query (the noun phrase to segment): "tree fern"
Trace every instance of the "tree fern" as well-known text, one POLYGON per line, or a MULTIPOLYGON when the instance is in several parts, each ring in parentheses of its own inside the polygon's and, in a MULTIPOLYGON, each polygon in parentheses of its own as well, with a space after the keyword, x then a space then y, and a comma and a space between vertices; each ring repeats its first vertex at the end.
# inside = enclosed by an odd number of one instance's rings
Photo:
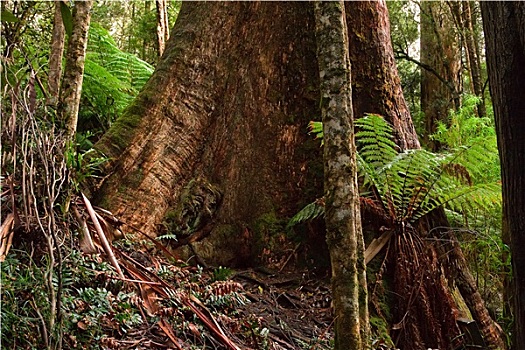
POLYGON ((89 39, 86 57, 83 90, 83 100, 79 116, 79 130, 97 129, 101 132, 106 130, 112 122, 135 97, 153 72, 153 67, 134 55, 121 51, 107 30, 96 23, 92 23, 89 33, 89 39))
MULTIPOLYGON (((501 202, 501 189, 499 183, 489 183, 471 184, 469 172, 479 168, 482 160, 482 149, 479 144, 460 147, 456 150, 447 153, 437 154, 422 149, 408 150, 400 153, 392 139, 392 129, 384 119, 376 115, 369 115, 356 121, 359 130, 356 134, 356 141, 358 148, 358 162, 363 185, 368 192, 362 195, 371 196, 380 203, 388 216, 396 223, 413 223, 436 208, 444 206, 456 212, 462 212, 476 208, 487 210, 499 206, 501 202)), ((324 207, 312 202, 289 221, 291 225, 320 216, 324 207)), ((317 134, 322 133, 322 129, 317 130, 317 134)))

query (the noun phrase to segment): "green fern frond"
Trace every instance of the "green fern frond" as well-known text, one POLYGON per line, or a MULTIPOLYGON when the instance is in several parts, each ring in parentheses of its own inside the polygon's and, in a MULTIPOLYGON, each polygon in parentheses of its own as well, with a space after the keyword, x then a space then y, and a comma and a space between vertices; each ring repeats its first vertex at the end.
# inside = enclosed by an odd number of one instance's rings
MULTIPOLYGON (((459 147, 454 151, 440 154, 427 151, 423 149, 409 150, 399 153, 392 137, 393 130, 384 119, 376 115, 368 115, 356 121, 359 130, 356 134, 356 142, 358 146, 357 160, 360 177, 363 181, 363 188, 372 190, 367 195, 372 196, 382 204, 384 210, 394 222, 413 223, 433 210, 443 206, 455 212, 463 212, 474 209, 491 210, 501 205, 501 186, 497 183, 486 183, 472 184, 471 173, 483 169, 481 165, 487 152, 480 143, 459 147)), ((321 207, 317 201, 306 206, 290 220, 288 227, 318 217, 324 213, 324 202, 321 207)), ((310 122, 310 130, 322 139, 322 124, 318 122, 310 122)))
POLYGON ((157 237, 156 239, 159 240, 171 240, 178 241, 177 236, 178 235, 169 233, 157 237))
POLYGON ((356 142, 359 152, 363 159, 368 163, 375 167, 380 167, 391 161, 397 154, 396 147, 397 147, 392 138, 393 131, 391 127, 381 116, 373 114, 368 114, 364 117, 356 120, 355 125, 359 130, 356 134, 356 142))
POLYGON ((107 30, 94 22, 90 27, 88 44, 86 56, 81 109, 79 115, 79 130, 96 128, 100 131, 105 131, 114 119, 120 115, 138 93, 153 72, 153 67, 132 54, 126 53, 120 50, 107 30))
POLYGON ((298 224, 303 222, 312 220, 321 216, 325 213, 324 199, 319 199, 307 205, 296 214, 290 219, 287 225, 287 230, 294 226, 298 224))

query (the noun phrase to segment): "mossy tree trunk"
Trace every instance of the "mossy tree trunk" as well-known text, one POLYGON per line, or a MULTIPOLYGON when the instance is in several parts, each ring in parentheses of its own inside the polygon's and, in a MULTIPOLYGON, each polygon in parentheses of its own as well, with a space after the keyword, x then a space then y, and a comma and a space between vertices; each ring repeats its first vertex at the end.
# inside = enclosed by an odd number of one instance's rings
POLYGON ((165 215, 176 218, 173 227, 177 230, 193 225, 193 236, 209 237, 193 245, 204 260, 219 265, 245 264, 257 261, 267 238, 276 223, 295 214, 305 204, 322 195, 322 170, 319 165, 320 149, 307 133, 308 121, 320 115, 313 10, 313 6, 290 2, 269 3, 233 2, 184 2, 164 54, 152 77, 134 102, 95 147, 111 158, 107 175, 98 192, 98 203, 120 215, 126 221, 152 234, 158 233, 158 226, 166 220, 165 215), (191 205, 188 196, 199 197, 191 205))
POLYGON ((317 53, 319 66, 324 142, 324 176, 325 220, 327 231, 327 241, 331 259, 332 275, 332 290, 335 324, 335 349, 366 349, 368 334, 361 334, 361 329, 365 329, 368 322, 367 311, 361 311, 362 307, 367 309, 367 299, 360 302, 359 293, 359 266, 364 266, 364 256, 358 253, 364 246, 361 230, 359 191, 357 183, 357 166, 353 119, 350 58, 348 51, 348 34, 346 22, 344 1, 332 2, 315 2, 317 53))
POLYGON ((503 234, 510 239, 512 267, 512 283, 511 304, 513 309, 514 323, 512 334, 512 349, 519 350, 525 348, 525 256, 522 251, 525 246, 525 178, 523 174, 523 165, 525 161, 525 87, 523 83, 525 79, 525 2, 482 2, 481 5, 486 43, 486 54, 491 96, 493 101, 499 152, 501 162, 503 205, 503 234))
POLYGON ((66 130, 68 140, 73 140, 76 132, 80 100, 81 96, 85 57, 86 52, 91 14, 92 0, 76 1, 73 10, 73 26, 67 49, 66 60, 60 93, 60 99, 58 109, 58 115, 66 130))
POLYGON ((62 4, 60 0, 54 3, 55 8, 54 12, 53 27, 51 43, 51 49, 49 61, 48 88, 48 95, 46 103, 47 104, 55 107, 58 102, 60 88, 60 84, 62 73, 62 61, 64 48, 65 30, 61 13, 61 8, 62 4))

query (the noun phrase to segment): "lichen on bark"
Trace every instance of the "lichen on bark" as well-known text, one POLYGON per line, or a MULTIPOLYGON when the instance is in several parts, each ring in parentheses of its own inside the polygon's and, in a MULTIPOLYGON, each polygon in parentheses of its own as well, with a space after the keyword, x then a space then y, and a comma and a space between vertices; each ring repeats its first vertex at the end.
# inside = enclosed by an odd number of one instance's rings
POLYGON ((321 89, 324 143, 324 181, 326 208, 325 218, 327 233, 327 239, 332 269, 332 289, 335 325, 335 350, 365 348, 368 337, 367 330, 367 312, 362 310, 367 308, 367 301, 360 292, 360 268, 364 269, 364 263, 358 262, 360 256, 359 250, 363 248, 357 179, 356 150, 353 129, 353 118, 351 88, 351 71, 348 47, 348 33, 346 22, 344 2, 315 2, 317 53, 321 89))

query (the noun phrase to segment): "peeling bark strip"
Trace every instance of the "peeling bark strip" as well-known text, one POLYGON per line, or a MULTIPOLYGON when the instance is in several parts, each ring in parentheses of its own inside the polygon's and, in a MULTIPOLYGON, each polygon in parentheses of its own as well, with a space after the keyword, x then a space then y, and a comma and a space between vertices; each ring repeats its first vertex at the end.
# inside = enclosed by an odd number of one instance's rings
POLYGON ((326 208, 325 220, 327 228, 327 240, 330 252, 332 271, 332 287, 335 324, 335 350, 363 349, 367 339, 361 339, 360 314, 360 307, 367 307, 359 304, 358 237, 360 237, 361 224, 357 180, 356 153, 353 130, 353 115, 352 111, 350 62, 348 50, 348 34, 346 23, 344 4, 341 0, 337 2, 315 2, 317 51, 321 88, 324 143, 325 194, 326 208))
POLYGON ((91 16, 90 12, 93 2, 92 0, 78 1, 74 4, 73 14, 73 29, 69 40, 64 71, 64 75, 60 95, 60 102, 58 112, 59 117, 67 131, 68 139, 72 140, 76 132, 80 99, 82 87, 85 59, 90 21, 91 16))
POLYGON ((169 38, 169 28, 167 7, 168 5, 166 0, 157 0, 156 3, 157 27, 158 51, 159 58, 164 52, 166 43, 169 38))

